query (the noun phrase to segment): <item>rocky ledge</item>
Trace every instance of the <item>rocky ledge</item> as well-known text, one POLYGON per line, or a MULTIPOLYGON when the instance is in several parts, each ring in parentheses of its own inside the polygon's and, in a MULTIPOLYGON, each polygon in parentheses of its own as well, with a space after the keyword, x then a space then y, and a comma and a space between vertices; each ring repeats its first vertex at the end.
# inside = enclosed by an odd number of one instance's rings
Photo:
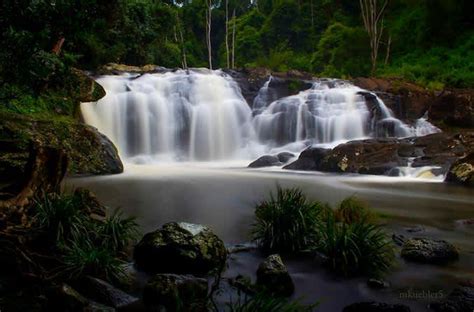
MULTIPOLYGON (((442 174, 447 173, 453 163, 460 166, 456 161, 468 155, 474 151, 474 132, 453 135, 445 133, 437 133, 426 136, 401 139, 373 139, 352 141, 339 145, 332 149, 324 149, 311 147, 302 152, 296 161, 284 167, 284 169, 299 170, 314 170, 326 172, 370 174, 377 175, 398 175, 398 167, 405 167, 409 166, 416 168, 427 166, 439 167, 434 174, 442 174)), ((470 165, 462 165, 462 169, 470 165)))

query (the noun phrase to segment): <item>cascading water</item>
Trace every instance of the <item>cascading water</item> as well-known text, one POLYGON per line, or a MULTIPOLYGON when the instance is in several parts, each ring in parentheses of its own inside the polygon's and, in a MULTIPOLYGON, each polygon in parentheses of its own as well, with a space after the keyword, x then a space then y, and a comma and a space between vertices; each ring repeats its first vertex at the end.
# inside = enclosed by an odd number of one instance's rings
POLYGON ((313 82, 312 87, 295 95, 277 99, 270 86, 272 76, 264 85, 250 107, 243 97, 237 83, 228 75, 220 71, 196 70, 180 71, 141 75, 101 76, 97 80, 107 92, 106 96, 97 103, 83 103, 82 110, 85 121, 96 127, 116 144, 122 157, 128 162, 179 161, 198 161, 244 159, 251 159, 266 153, 284 150, 299 152, 306 146, 313 144, 332 145, 354 139, 391 136, 402 137, 427 134, 440 131, 425 119, 418 120, 412 127, 397 119, 381 100, 374 96, 378 113, 374 114, 363 95, 366 91, 340 80, 322 80, 313 82))

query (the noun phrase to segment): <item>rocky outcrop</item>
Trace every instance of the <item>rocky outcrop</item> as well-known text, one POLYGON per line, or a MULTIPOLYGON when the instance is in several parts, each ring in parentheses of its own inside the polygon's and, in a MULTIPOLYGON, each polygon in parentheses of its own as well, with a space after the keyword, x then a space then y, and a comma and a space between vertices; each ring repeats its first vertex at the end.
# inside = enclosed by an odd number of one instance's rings
POLYGON ((457 260, 459 257, 459 253, 455 246, 443 240, 434 240, 426 238, 414 238, 406 240, 402 247, 401 256, 406 260, 420 263, 435 264, 445 264, 457 260))
POLYGON ((143 298, 145 305, 152 311, 183 311, 188 311, 203 312, 208 311, 207 308, 208 283, 206 279, 200 278, 190 275, 158 274, 151 278, 144 289, 143 298))
POLYGON ((412 310, 408 306, 397 304, 391 304, 376 302, 361 302, 359 303, 355 303, 348 306, 343 309, 343 312, 409 312, 412 310))
POLYGON ((103 97, 104 97, 106 93, 103 87, 81 70, 73 68, 71 71, 72 75, 71 76, 71 83, 75 88, 74 93, 78 96, 78 101, 83 102, 93 102, 97 101, 103 97))
POLYGON ((301 170, 314 170, 327 172, 387 175, 393 174, 393 168, 407 166, 410 160, 412 167, 435 166, 442 167, 437 174, 446 172, 452 163, 474 150, 474 133, 468 133, 456 135, 452 135, 445 133, 437 133, 426 136, 402 139, 373 139, 352 141, 339 145, 331 150, 327 150, 319 148, 309 148, 302 152, 298 160, 284 167, 284 169, 301 170))
POLYGON ((10 165, 14 167, 18 165, 21 167, 21 161, 28 152, 28 146, 33 143, 37 146, 61 150, 67 155, 68 161, 68 173, 73 175, 76 174, 113 174, 123 172, 123 165, 118 155, 117 149, 109 139, 100 133, 95 128, 75 121, 66 117, 58 117, 55 119, 35 119, 28 117, 12 114, 2 113, 0 117, 0 140, 15 142, 17 150, 13 153, 5 153, 0 154, 0 159, 10 159, 10 165))
POLYGON ((450 168, 446 177, 446 181, 473 187, 474 185, 474 154, 472 151, 469 155, 456 161, 450 168))
POLYGON ((465 286, 455 288, 449 295, 448 295, 446 299, 440 302, 430 304, 430 309, 436 312, 470 312, 474 311, 474 288, 465 286))
POLYGON ((149 64, 142 66, 135 66, 123 64, 112 63, 108 63, 100 68, 96 74, 103 75, 119 75, 125 73, 133 73, 138 74, 153 73, 171 71, 174 69, 168 69, 151 64, 149 64))
POLYGON ((135 248, 134 253, 134 258, 137 269, 153 273, 200 274, 198 275, 206 274, 212 270, 218 269, 222 268, 225 263, 227 255, 227 251, 222 240, 216 235, 206 226, 181 222, 172 222, 166 224, 161 228, 145 235, 135 248))
POLYGON ((395 114, 397 118, 404 120, 411 120, 420 118, 427 112, 431 121, 444 130, 450 130, 449 127, 455 127, 474 128, 474 90, 470 89, 445 89, 441 91, 431 91, 412 83, 400 79, 390 78, 356 78, 352 82, 357 86, 377 94, 384 102, 395 114))
POLYGON ((294 286, 293 281, 288 271, 281 258, 277 253, 266 258, 259 266, 257 272, 257 286, 260 287, 276 296, 291 296, 294 291, 294 286))

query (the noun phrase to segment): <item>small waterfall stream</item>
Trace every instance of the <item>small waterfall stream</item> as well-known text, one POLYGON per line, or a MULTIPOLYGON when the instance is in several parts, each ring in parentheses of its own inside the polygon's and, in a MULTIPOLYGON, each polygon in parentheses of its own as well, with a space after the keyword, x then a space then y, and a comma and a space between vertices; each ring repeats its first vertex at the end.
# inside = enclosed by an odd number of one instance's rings
POLYGON ((195 70, 185 71, 179 70, 174 72, 140 75, 102 76, 96 79, 106 90, 107 95, 96 103, 83 103, 81 107, 85 121, 96 127, 116 144, 122 157, 128 162, 147 163, 158 161, 198 161, 251 159, 276 150, 300 151, 306 146, 313 144, 336 145, 347 140, 388 136, 403 137, 433 133, 439 130, 423 118, 410 126, 397 119, 381 100, 377 98, 379 114, 373 114, 361 92, 367 92, 341 80, 322 80, 313 82, 312 87, 295 95, 277 99, 269 85, 272 77, 264 84, 250 107, 245 100, 237 83, 229 76, 221 71, 195 70))

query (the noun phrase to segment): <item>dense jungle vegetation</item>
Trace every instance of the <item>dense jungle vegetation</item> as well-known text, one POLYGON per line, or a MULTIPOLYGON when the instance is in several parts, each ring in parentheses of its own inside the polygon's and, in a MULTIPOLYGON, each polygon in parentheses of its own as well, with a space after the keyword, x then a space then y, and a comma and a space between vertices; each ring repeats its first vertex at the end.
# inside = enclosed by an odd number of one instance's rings
POLYGON ((209 67, 207 29, 210 12, 211 27, 210 32, 211 60, 214 68, 266 67, 276 71, 299 70, 311 72, 318 76, 342 77, 373 76, 398 77, 418 83, 431 89, 439 89, 445 86, 464 88, 474 86, 474 32, 472 16, 474 2, 469 0, 390 0, 379 23, 381 37, 376 69, 372 71, 369 38, 364 25, 359 1, 347 0, 114 0, 3 0, 0 5, 0 96, 2 108, 23 113, 49 110, 53 107, 64 106, 74 84, 68 77, 72 67, 93 70, 109 62, 124 63, 134 65, 155 64, 166 67, 209 67))

